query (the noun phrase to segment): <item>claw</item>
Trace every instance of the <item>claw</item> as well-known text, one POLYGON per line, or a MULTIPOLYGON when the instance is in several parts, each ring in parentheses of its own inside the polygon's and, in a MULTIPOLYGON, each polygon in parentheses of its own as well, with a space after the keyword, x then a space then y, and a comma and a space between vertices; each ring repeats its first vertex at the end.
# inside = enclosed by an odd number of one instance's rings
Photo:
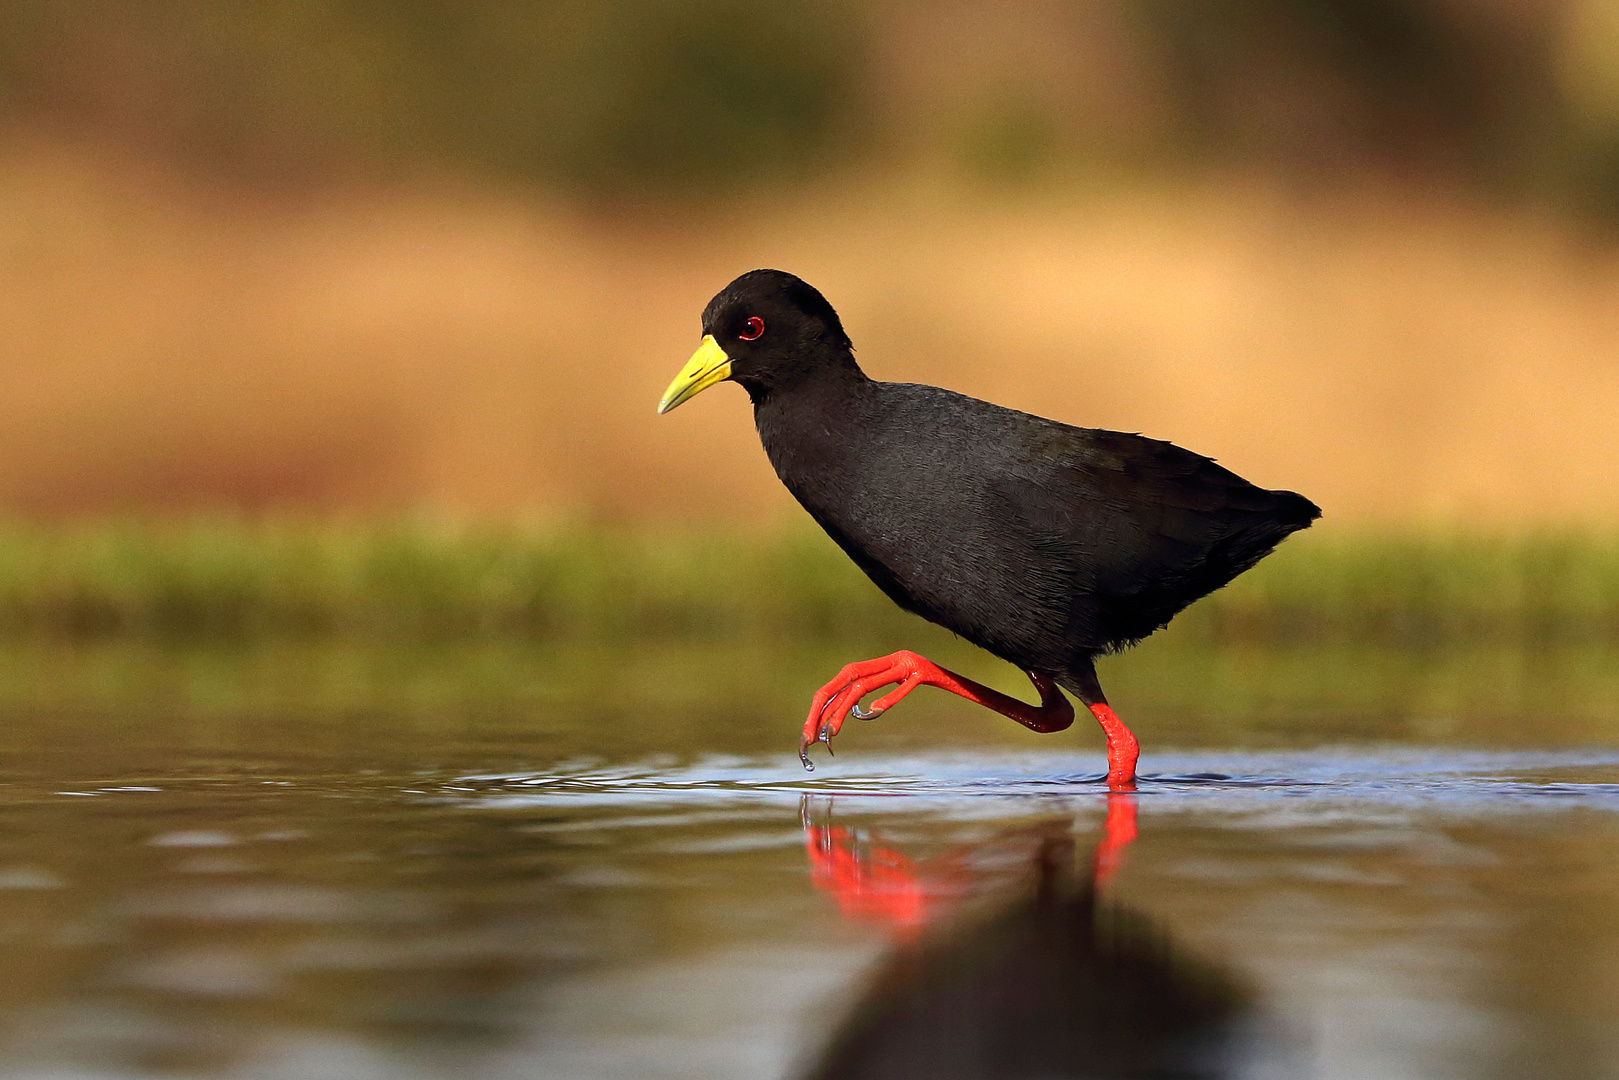
POLYGON ((873 720, 882 715, 884 710, 878 709, 874 709, 868 712, 863 710, 857 702, 851 709, 850 715, 859 720, 866 721, 873 720))

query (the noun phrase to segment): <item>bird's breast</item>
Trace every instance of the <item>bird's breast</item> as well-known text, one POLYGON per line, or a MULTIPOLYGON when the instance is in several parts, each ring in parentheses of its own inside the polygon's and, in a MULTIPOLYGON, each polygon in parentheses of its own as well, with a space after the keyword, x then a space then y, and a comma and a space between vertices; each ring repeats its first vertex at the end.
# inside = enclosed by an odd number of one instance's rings
POLYGON ((852 409, 840 417, 761 417, 760 432, 767 454, 785 486, 844 551, 898 604, 1008 658, 1029 657, 1021 636, 1043 637, 1056 631, 1066 618, 1067 586, 1039 573, 1025 536, 1008 524, 996 493, 1006 483, 1007 465, 999 443, 971 440, 958 428, 932 424, 900 411, 874 414, 870 410, 852 409))

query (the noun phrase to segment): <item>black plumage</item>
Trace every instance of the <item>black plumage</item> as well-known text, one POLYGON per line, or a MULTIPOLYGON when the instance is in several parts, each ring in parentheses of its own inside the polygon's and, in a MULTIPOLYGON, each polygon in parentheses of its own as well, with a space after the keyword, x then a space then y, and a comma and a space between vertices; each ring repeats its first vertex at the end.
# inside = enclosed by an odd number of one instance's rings
POLYGON ((728 376, 748 390, 765 452, 784 484, 833 539, 893 601, 1032 673, 1045 674, 1089 703, 1102 700, 1091 660, 1149 636, 1191 603, 1233 579, 1319 515, 1318 507, 1297 493, 1260 489, 1206 457, 1142 435, 1074 427, 934 387, 872 380, 861 371, 836 312, 817 290, 787 272, 759 270, 740 276, 712 299, 701 324, 729 360, 728 376))

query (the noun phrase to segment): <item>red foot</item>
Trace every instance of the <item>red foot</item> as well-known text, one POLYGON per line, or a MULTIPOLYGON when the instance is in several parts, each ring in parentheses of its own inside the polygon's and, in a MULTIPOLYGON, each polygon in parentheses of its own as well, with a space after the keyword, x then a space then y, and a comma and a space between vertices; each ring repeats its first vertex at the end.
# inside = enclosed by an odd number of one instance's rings
MULTIPOLYGON (((942 668, 913 652, 902 650, 886 657, 850 664, 814 695, 800 741, 800 756, 806 768, 811 768, 807 749, 818 741, 829 745, 849 714, 871 720, 891 707, 920 685, 936 686, 994 710, 1040 733, 1060 731, 1073 724, 1073 707, 1049 678, 1036 672, 1025 672, 1041 695, 1041 704, 1035 707, 942 668), (858 711, 859 700, 870 692, 896 682, 900 686, 874 702, 870 712, 858 711)), ((1132 779, 1134 755, 1130 759, 1132 779)), ((1114 737, 1109 733, 1110 749, 1114 737)))
POLYGON ((1093 857, 1093 881, 1096 889, 1100 890, 1109 883, 1122 864, 1125 852, 1137 837, 1137 814, 1136 797, 1131 794, 1114 791, 1106 796, 1106 815, 1103 827, 1103 838, 1095 849, 1093 857))
POLYGON ((1135 791, 1135 770, 1139 754, 1139 744, 1135 737, 1107 704, 1098 703, 1087 706, 1103 728, 1107 741, 1108 772, 1107 781, 1110 790, 1116 792, 1135 791))

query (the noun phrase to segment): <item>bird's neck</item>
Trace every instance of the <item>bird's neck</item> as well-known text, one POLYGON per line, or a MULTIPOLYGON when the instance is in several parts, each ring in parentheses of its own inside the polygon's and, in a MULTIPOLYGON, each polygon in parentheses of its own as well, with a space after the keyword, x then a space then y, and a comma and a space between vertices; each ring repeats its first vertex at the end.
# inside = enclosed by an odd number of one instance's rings
POLYGON ((769 392, 754 396, 755 423, 765 450, 780 479, 807 506, 816 501, 814 489, 823 483, 847 479, 848 472, 858 461, 862 440, 875 421, 877 384, 864 375, 851 359, 847 368, 823 369, 794 385, 773 387, 769 392))
POLYGON ((851 351, 846 348, 829 349, 818 343, 801 354, 790 354, 776 359, 762 372, 738 373, 737 380, 749 394, 757 414, 761 408, 791 403, 789 407, 800 411, 808 406, 799 403, 823 399, 843 393, 857 393, 871 382, 857 364, 851 351))

